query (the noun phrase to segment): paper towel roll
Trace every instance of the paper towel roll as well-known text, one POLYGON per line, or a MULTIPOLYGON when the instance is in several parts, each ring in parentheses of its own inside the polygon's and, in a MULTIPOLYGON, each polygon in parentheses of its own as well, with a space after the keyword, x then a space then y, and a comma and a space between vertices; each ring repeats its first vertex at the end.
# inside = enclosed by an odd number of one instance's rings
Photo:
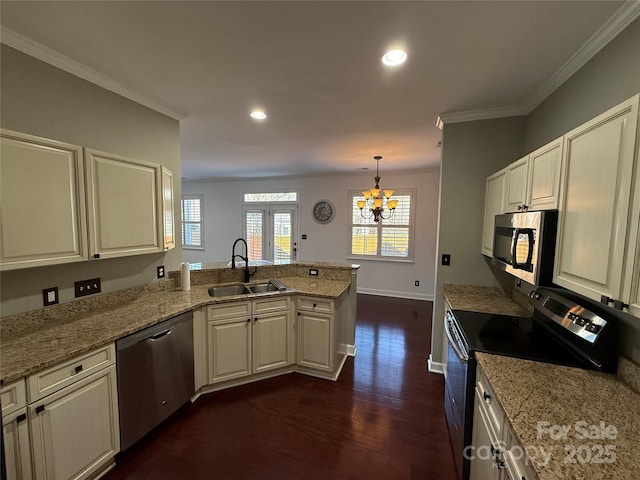
POLYGON ((181 289, 184 291, 189 291, 190 289, 190 266, 189 262, 182 262, 181 265, 181 289))

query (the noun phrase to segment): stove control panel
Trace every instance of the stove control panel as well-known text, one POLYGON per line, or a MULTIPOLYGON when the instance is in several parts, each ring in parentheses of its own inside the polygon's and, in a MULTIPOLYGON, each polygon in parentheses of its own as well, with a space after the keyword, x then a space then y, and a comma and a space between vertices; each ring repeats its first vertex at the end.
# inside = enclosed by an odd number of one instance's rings
POLYGON ((529 300, 537 312, 552 320, 577 336, 591 343, 595 343, 597 339, 607 324, 606 320, 579 304, 554 292, 539 288, 529 293, 529 300))

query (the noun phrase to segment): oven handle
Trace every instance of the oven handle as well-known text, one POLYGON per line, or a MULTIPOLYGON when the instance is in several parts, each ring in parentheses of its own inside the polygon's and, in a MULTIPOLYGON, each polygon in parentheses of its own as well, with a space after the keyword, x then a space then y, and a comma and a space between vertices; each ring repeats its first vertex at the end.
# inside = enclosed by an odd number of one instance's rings
POLYGON ((461 351, 457 343, 453 338, 454 334, 451 332, 449 324, 453 323, 451 319, 446 319, 444 323, 445 323, 445 332, 447 336, 449 344, 451 345, 457 356, 461 362, 466 363, 469 361, 469 356, 461 351))

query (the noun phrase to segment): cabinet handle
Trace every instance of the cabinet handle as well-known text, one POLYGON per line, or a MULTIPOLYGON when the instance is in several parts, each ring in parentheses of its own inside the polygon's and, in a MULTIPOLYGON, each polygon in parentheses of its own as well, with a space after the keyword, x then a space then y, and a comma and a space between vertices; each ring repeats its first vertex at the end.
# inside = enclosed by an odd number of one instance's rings
POLYGON ((255 317, 254 320, 254 322, 258 320, 258 317, 255 317))
POLYGON ((94 254, 93 257, 94 259, 98 259, 100 258, 100 254, 94 254))
POLYGON ((23 414, 18 415, 16 418, 16 422, 19 423, 20 423, 26 420, 27 419, 27 415, 23 413, 23 414))
POLYGON ((313 303, 313 308, 316 308, 317 304, 315 303, 313 303))
POLYGON ((44 411, 45 407, 44 405, 40 405, 35 408, 35 413, 38 414, 44 411))
POLYGON ((300 316, 301 315, 300 312, 297 312, 297 316, 300 316))
POLYGON ((249 318, 248 317, 247 322, 251 322, 251 318, 249 318))
POLYGON ((618 310, 623 310, 623 308, 625 308, 629 307, 629 304, 627 304, 620 300, 614 300, 613 303, 613 307, 618 310))
POLYGON ((490 395, 485 392, 483 392, 483 399, 485 400, 489 400, 491 399, 491 395, 490 395))
POLYGON ((519 211, 523 209, 523 205, 518 205, 517 209, 519 210, 519 211))
POLYGON ((75 372, 76 374, 80 373, 83 369, 83 368, 82 364, 79 365, 75 367, 75 372))

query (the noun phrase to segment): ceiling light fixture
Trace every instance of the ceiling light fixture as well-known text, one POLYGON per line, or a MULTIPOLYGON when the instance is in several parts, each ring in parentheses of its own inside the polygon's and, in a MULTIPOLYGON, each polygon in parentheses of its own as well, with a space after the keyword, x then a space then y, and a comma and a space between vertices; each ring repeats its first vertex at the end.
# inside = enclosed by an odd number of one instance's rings
POLYGON ((391 218, 399 201, 390 199, 394 190, 381 190, 379 186, 380 179, 379 172, 379 161, 383 156, 373 156, 377 163, 376 166, 375 186, 373 189, 363 192, 364 200, 358 200, 357 204, 363 218, 368 219, 372 217, 375 223, 379 222, 381 218, 386 219, 391 218), (365 206, 367 206, 368 214, 363 213, 365 206))
POLYGON ((267 118, 267 116, 265 112, 256 110, 257 111, 252 111, 250 114, 251 117, 257 120, 263 120, 267 118))
POLYGON ((397 66, 402 64, 406 61, 407 57, 407 53, 403 50, 398 49, 394 49, 389 51, 384 54, 381 60, 384 65, 391 66, 397 66))

